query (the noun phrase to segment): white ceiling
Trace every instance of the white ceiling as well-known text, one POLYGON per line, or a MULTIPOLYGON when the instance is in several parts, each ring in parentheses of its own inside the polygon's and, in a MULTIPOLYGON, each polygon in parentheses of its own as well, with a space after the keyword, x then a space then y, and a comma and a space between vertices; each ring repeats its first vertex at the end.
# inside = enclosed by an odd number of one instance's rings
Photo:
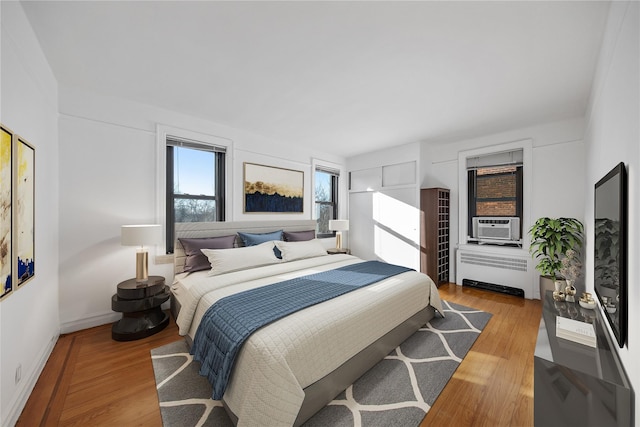
POLYGON ((84 2, 30 1, 22 3, 60 85, 111 95, 171 109, 294 144, 299 144, 346 157, 380 148, 418 141, 444 141, 485 134, 585 114, 609 3, 586 1, 552 2, 266 2, 84 2))

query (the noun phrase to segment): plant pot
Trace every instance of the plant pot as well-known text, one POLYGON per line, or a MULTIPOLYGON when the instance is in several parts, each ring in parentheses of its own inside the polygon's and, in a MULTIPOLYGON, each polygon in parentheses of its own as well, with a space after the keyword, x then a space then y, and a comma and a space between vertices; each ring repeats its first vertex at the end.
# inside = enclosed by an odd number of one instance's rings
POLYGON ((549 291, 555 291, 554 280, 549 276, 540 276, 539 282, 540 292, 540 300, 544 300, 546 292, 549 291))

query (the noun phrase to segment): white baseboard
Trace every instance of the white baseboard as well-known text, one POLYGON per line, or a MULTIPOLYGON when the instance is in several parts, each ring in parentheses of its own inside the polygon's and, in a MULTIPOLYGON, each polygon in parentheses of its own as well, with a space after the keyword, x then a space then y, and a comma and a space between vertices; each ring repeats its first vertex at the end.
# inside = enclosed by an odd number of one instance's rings
MULTIPOLYGON (((122 313, 111 311, 91 316, 62 323, 60 327, 60 333, 65 334, 106 324, 115 322, 123 318, 122 313)), ((170 301, 167 301, 160 307, 164 310, 168 310, 170 307, 170 301)))
MULTIPOLYGON (((5 426, 14 426, 23 410, 34 387, 51 354, 60 334, 65 334, 114 322, 122 318, 122 314, 117 312, 110 311, 105 313, 99 314, 89 317, 62 323, 59 331, 49 342, 40 355, 37 360, 37 364, 23 383, 23 387, 17 392, 9 403, 9 408, 6 414, 7 416, 0 420, 0 425, 5 426)), ((169 305, 167 301, 161 308, 168 309, 169 305)))
POLYGON ((59 337, 59 333, 54 335, 37 359, 37 363, 34 369, 29 374, 23 383, 23 385, 10 401, 8 406, 7 417, 1 420, 1 426, 14 426, 22 412, 34 387, 48 360, 59 337))
POLYGON ((62 323, 61 326, 61 333, 65 334, 106 324, 114 322, 122 318, 122 314, 116 312, 110 311, 105 313, 99 314, 89 317, 62 323))

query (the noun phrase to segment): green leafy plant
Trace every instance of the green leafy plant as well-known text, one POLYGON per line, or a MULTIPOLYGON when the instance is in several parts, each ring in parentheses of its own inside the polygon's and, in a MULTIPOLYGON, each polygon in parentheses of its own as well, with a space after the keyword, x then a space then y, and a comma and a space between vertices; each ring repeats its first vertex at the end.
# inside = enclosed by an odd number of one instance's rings
POLYGON ((562 269, 562 259, 568 250, 572 250, 576 251, 583 246, 583 225, 579 220, 572 218, 552 218, 544 217, 538 219, 529 231, 531 238, 530 252, 538 261, 536 268, 543 275, 552 277, 556 281, 558 277, 557 273, 562 269))

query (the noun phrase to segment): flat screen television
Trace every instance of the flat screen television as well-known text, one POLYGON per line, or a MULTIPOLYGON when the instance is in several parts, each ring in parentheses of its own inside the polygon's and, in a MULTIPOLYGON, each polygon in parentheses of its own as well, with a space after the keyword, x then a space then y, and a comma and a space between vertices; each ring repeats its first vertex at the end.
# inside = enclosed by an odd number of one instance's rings
POLYGON ((620 347, 624 346, 627 334, 628 303, 627 298, 627 238, 628 234, 627 225, 627 175, 624 163, 620 163, 595 184, 594 239, 594 288, 604 313, 620 347))

